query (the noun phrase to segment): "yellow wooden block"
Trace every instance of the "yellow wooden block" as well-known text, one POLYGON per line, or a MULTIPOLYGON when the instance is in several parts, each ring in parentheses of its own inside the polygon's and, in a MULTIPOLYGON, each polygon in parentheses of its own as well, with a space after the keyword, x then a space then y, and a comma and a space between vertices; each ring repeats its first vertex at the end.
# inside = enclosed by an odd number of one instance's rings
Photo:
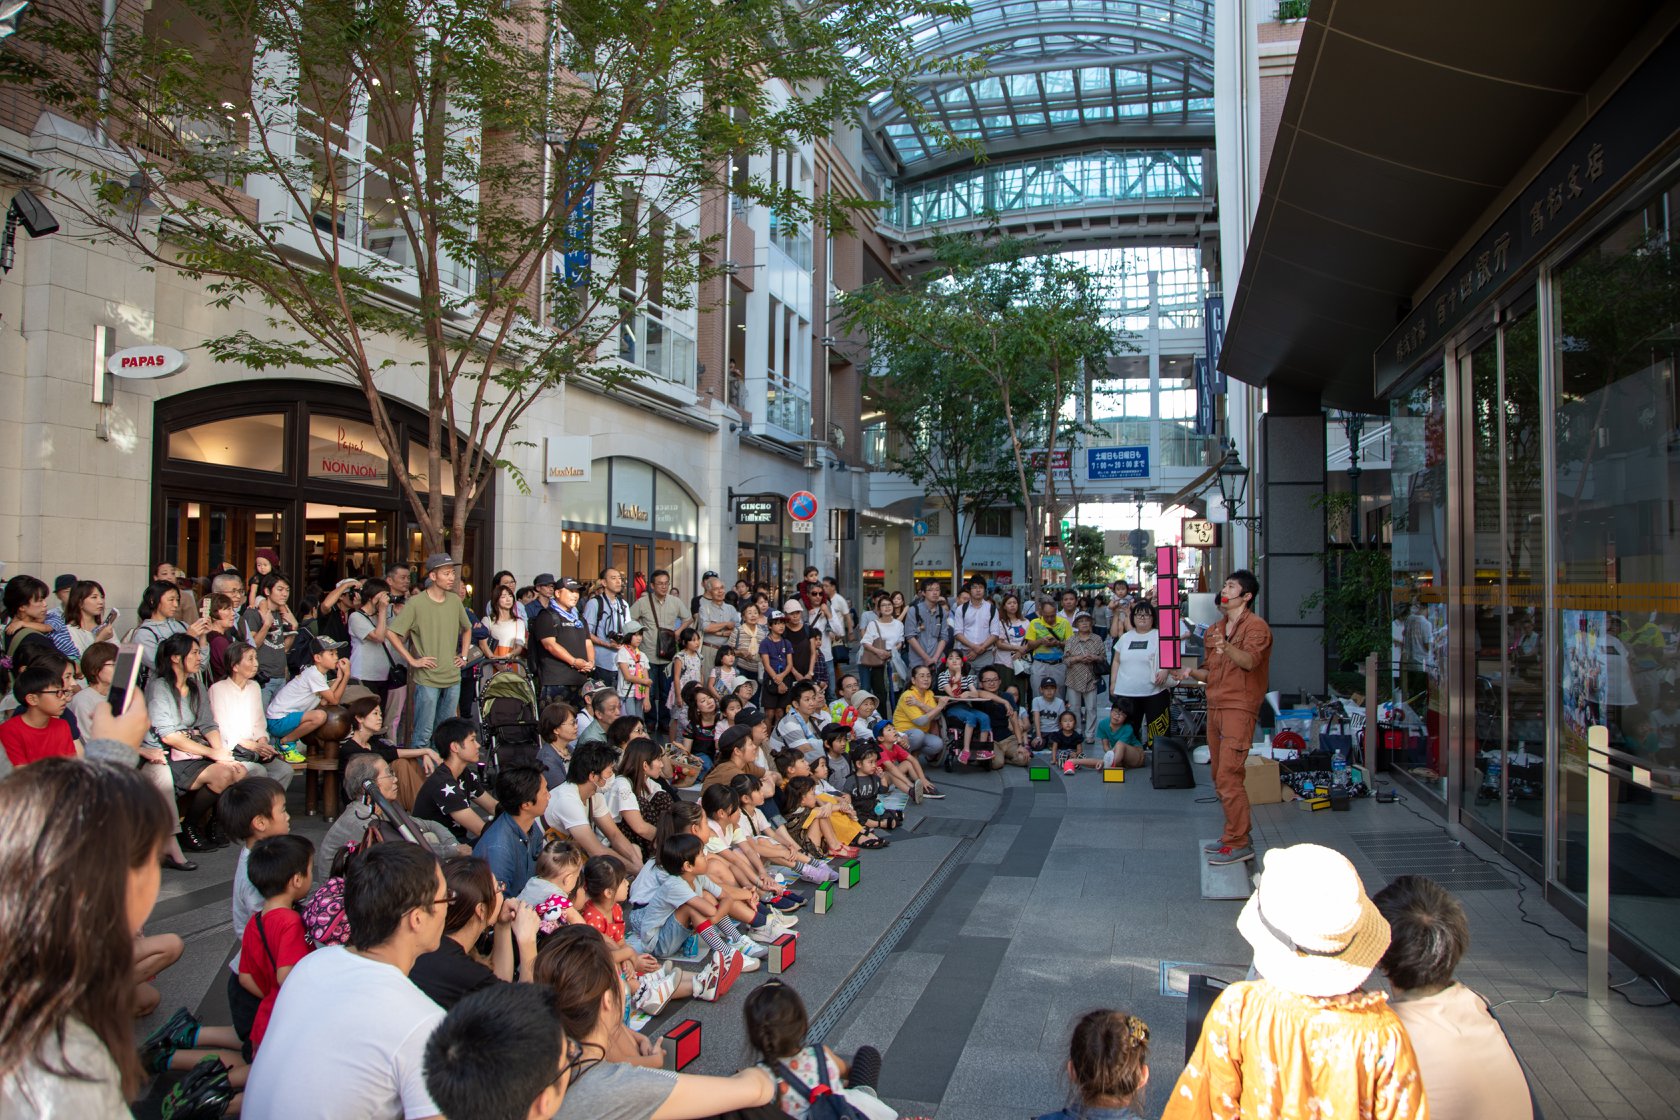
POLYGON ((1103 779, 1105 783, 1123 783, 1125 779, 1125 773, 1124 769, 1116 768, 1105 768, 1103 772, 1103 779))

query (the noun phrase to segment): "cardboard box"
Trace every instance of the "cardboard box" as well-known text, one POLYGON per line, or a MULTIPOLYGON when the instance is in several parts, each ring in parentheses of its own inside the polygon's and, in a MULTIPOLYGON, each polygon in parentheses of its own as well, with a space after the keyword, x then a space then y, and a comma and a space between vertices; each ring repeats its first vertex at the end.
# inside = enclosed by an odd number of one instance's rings
POLYGON ((663 1067, 668 1070, 680 1071, 697 1059, 701 1052, 701 1024, 695 1019, 685 1019, 676 1023, 661 1036, 660 1043, 663 1054, 663 1067))
POLYGON ((839 874, 838 886, 845 890, 858 885, 861 875, 861 866, 859 860, 854 858, 835 865, 835 869, 839 874))
POLYGON ((795 962, 797 953, 797 938, 791 932, 782 935, 767 946, 769 953, 767 960, 769 972, 774 975, 779 975, 789 971, 795 962))
POLYGON ((1244 783, 1250 805, 1263 805, 1281 802, 1283 798, 1279 764, 1275 761, 1250 754, 1247 759, 1244 776, 1244 783))
POLYGON ((833 906, 835 893, 833 882, 827 882, 816 885, 813 896, 814 902, 814 912, 819 915, 827 914, 833 906))
POLYGON ((1103 770, 1103 779, 1105 783, 1123 783, 1125 779, 1125 770, 1120 768, 1108 768, 1103 770))

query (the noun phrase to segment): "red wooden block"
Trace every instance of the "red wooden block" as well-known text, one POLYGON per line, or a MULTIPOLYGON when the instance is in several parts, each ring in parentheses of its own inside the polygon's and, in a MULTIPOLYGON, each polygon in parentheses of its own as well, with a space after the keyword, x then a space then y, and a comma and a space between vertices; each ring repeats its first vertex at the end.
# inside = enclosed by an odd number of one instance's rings
POLYGON ((661 1046, 664 1054, 663 1067, 668 1070, 681 1071, 697 1059, 701 1052, 701 1024, 695 1019, 686 1019, 678 1022, 661 1036, 661 1046))
POLYGON ((792 934, 784 934, 766 947, 770 950, 768 961, 769 973, 778 975, 787 972, 795 963, 797 952, 797 937, 792 934))

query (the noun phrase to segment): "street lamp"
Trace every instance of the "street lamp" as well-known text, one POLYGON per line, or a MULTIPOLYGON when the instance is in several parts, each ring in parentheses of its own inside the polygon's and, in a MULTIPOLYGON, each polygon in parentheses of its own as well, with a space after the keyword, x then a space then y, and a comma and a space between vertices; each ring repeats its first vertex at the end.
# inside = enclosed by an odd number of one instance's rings
POLYGON ((1241 462, 1234 439, 1228 439, 1224 458, 1217 471, 1216 479, 1224 503, 1228 522, 1258 520, 1254 518, 1240 518, 1235 514, 1243 499, 1249 479, 1249 469, 1241 462))
POLYGON ((1359 466, 1360 442, 1365 419, 1363 414, 1351 411, 1341 411, 1333 414, 1344 428, 1348 440, 1349 454, 1349 465, 1346 470, 1356 509, 1358 498, 1358 481, 1363 469, 1359 466))

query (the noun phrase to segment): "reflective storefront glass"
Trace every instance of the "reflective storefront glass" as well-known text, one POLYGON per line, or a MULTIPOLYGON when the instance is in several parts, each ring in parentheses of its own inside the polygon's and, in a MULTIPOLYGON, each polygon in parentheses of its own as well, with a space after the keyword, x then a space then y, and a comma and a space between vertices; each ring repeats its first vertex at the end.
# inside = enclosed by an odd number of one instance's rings
POLYGON ((1610 859, 1612 924, 1668 961, 1680 961, 1680 807, 1667 780, 1680 762, 1680 441, 1680 405, 1674 369, 1680 341, 1680 270, 1675 243, 1680 188, 1670 183, 1567 261, 1554 275, 1552 347, 1557 370, 1552 437, 1555 445, 1556 633, 1560 829, 1555 842, 1557 879, 1577 895, 1586 893, 1586 732, 1597 723, 1607 727, 1618 762, 1656 775, 1655 790, 1638 781, 1612 781, 1610 859))
POLYGON ((698 591, 695 551, 698 534, 698 505, 675 478, 646 462, 622 457, 595 459, 589 481, 569 482, 562 487, 565 522, 561 537, 560 575, 591 583, 609 566, 625 574, 627 595, 640 596, 655 569, 671 573, 673 591, 686 599, 698 591))

